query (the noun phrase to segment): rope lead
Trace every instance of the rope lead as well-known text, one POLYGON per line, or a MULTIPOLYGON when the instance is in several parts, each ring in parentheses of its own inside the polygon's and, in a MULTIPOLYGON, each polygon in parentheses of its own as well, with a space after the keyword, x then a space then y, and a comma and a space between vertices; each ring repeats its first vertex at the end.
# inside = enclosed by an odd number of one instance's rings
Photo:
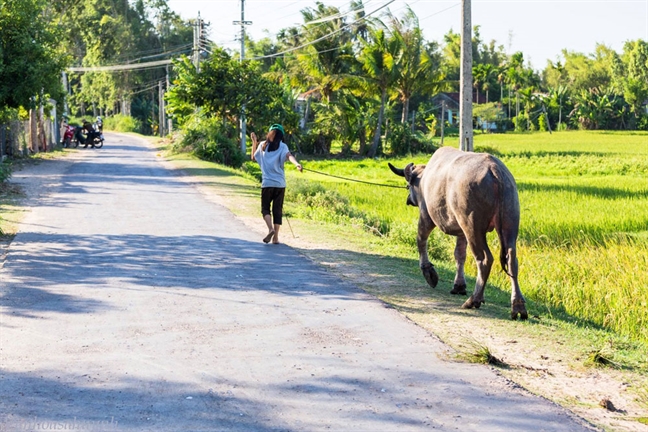
POLYGON ((361 180, 348 178, 330 174, 309 169, 302 166, 303 171, 307 171, 326 176, 341 179, 347 181, 362 183, 377 186, 394 188, 407 189, 407 187, 403 186, 392 185, 379 183, 375 183, 361 180))

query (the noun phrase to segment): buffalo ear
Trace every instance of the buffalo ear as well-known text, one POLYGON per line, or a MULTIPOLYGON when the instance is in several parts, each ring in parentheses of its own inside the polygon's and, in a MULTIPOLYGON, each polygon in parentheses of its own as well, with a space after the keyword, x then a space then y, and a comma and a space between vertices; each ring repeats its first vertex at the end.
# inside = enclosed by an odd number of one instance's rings
POLYGON ((412 181, 414 164, 413 163, 409 163, 404 169, 404 176, 409 184, 411 184, 412 181))
POLYGON ((390 163, 388 161, 388 165, 392 172, 399 176, 404 177, 405 177, 404 170, 402 169, 397 168, 390 163))

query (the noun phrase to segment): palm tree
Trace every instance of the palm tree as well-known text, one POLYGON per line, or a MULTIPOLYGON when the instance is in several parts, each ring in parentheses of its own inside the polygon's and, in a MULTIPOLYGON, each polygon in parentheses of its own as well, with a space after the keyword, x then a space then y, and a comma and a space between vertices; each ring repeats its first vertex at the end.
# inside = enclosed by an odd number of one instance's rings
POLYGON ((483 84, 482 88, 486 93, 486 103, 490 102, 489 101, 489 91, 491 87, 491 82, 494 77, 496 71, 495 67, 491 64, 482 64, 483 73, 482 71, 483 77, 483 84))
POLYGON ((484 83, 486 78, 485 75, 484 64, 478 64, 473 67, 473 87, 475 87, 476 93, 476 103, 479 104, 479 98, 480 84, 484 83))
POLYGON ((556 88, 550 89, 550 98, 555 102, 559 109, 558 123, 557 127, 559 131, 561 126, 562 120, 562 115, 563 101, 567 93, 567 87, 560 85, 556 88))
POLYGON ((398 49, 398 54, 396 58, 395 72, 397 76, 395 87, 399 100, 402 104, 401 123, 407 122, 409 111, 409 104, 412 97, 416 94, 431 94, 439 90, 442 80, 442 74, 435 64, 429 51, 425 49, 423 36, 417 16, 409 7, 402 21, 391 15, 391 27, 392 37, 398 49))
POLYGON ((395 38, 388 38, 383 29, 370 29, 369 34, 369 40, 364 43, 360 58, 365 75, 358 78, 359 83, 368 91, 374 90, 380 94, 380 107, 375 131, 373 141, 368 154, 371 158, 376 155, 380 141, 381 131, 388 92, 393 89, 396 82, 396 76, 395 57, 400 52, 399 41, 395 38))
POLYGON ((308 8, 301 11, 305 21, 304 30, 306 34, 305 42, 319 40, 307 47, 297 55, 296 76, 302 77, 302 84, 310 89, 319 91, 326 102, 331 102, 335 92, 342 87, 345 76, 351 71, 354 59, 352 48, 352 36, 337 8, 326 6, 321 3, 317 3, 317 9, 308 8), (325 18, 339 14, 339 18, 331 19, 325 18), (332 37, 320 39, 329 34, 336 34, 332 37))

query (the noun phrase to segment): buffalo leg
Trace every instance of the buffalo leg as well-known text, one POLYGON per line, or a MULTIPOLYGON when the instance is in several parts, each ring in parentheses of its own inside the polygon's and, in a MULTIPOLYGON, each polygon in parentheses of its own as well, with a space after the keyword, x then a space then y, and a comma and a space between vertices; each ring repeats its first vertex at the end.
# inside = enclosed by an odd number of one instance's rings
POLYGON ((428 239, 431 232, 434 227, 434 224, 427 214, 421 214, 419 221, 417 239, 417 246, 419 253, 419 264, 424 277, 427 283, 434 289, 438 283, 438 275, 433 265, 429 260, 427 246, 428 239))
POLYGON ((475 238, 469 240, 468 242, 477 264, 478 273, 474 292, 471 296, 462 306, 464 308, 479 308, 484 301, 484 291, 491 269, 493 262, 493 256, 488 246, 485 233, 475 236, 475 238))
POLYGON ((464 272, 466 257, 467 239, 462 235, 457 237, 454 254, 456 265, 456 272, 453 289, 449 292, 452 294, 465 295, 467 294, 465 277, 464 272))
POLYGON ((509 275, 512 284, 511 305, 511 318, 515 320, 519 316, 521 320, 525 320, 529 317, 525 305, 525 300, 521 292, 518 282, 518 264, 514 242, 513 247, 509 246, 506 251, 507 252, 506 256, 509 275))

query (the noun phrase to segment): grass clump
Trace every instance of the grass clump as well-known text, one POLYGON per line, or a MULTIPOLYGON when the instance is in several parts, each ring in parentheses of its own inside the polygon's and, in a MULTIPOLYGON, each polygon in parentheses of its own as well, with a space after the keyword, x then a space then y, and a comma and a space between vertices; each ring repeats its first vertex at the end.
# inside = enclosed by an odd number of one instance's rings
POLYGON ((466 349, 456 354, 458 359, 471 363, 486 364, 499 367, 509 366, 507 364, 492 353, 489 347, 473 339, 465 341, 466 349))
POLYGON ((620 367, 620 365, 614 361, 614 354, 610 350, 606 348, 592 350, 587 356, 585 362, 585 366, 602 367, 620 367))

